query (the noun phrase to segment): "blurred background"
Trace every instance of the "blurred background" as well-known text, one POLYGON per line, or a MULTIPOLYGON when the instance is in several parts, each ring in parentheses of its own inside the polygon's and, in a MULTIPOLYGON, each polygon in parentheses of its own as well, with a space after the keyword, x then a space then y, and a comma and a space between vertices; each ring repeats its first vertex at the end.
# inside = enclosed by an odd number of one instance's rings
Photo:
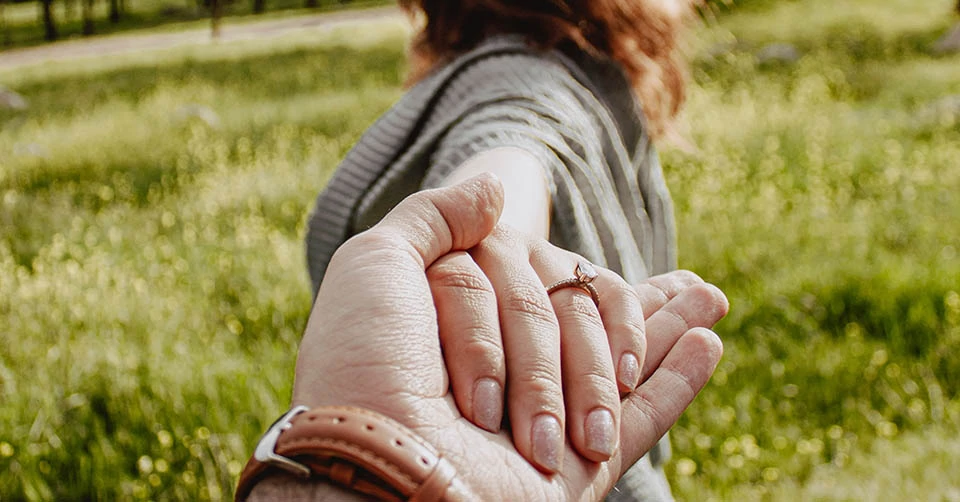
MULTIPOLYGON (((390 2, 167 0, 0 0, 0 272, 0 500, 221 500, 231 497, 236 478, 261 432, 288 404, 296 347, 311 305, 302 240, 307 211, 339 160, 368 125, 401 95, 409 27, 390 2)), ((673 431, 674 459, 667 469, 677 497, 684 500, 960 500, 960 135, 960 16, 955 0, 728 0, 706 5, 689 43, 692 83, 684 118, 692 148, 660 147, 678 213, 682 266, 719 285, 731 297, 731 315, 717 327, 728 349, 713 380, 673 431)))

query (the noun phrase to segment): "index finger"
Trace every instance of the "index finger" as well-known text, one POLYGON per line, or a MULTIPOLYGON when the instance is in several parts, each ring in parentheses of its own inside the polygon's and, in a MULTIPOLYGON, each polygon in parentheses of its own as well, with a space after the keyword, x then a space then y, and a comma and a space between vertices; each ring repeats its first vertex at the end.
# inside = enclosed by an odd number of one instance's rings
POLYGON ((711 377, 723 353, 722 343, 715 333, 705 328, 694 328, 680 337, 651 377, 623 401, 621 424, 621 475, 654 446, 665 433, 673 426, 711 377))

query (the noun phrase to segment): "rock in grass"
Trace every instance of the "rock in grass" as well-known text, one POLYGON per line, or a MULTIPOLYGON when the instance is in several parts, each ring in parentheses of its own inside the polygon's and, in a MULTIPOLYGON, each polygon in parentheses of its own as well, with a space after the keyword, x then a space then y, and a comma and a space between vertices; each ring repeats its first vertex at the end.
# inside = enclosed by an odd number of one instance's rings
POLYGON ((29 103, 24 97, 14 91, 0 85, 0 108, 18 111, 29 109, 29 103))
POLYGON ((179 123, 186 123, 192 120, 198 120, 210 128, 216 130, 221 129, 221 121, 219 115, 213 110, 207 106, 193 103, 180 106, 176 111, 173 118, 179 123))
POLYGON ((756 57, 758 62, 762 64, 771 63, 794 63, 801 58, 800 51, 793 45, 785 43, 774 43, 765 46, 757 53, 756 57))
POLYGON ((940 39, 935 44, 933 47, 933 52, 937 54, 943 54, 956 53, 960 52, 960 23, 958 23, 940 39))

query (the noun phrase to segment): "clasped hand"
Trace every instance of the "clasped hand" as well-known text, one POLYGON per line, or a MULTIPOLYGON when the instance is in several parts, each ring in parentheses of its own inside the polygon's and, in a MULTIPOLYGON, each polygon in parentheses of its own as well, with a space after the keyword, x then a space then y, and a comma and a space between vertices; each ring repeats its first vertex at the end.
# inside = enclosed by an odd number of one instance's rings
POLYGON ((602 498, 624 472, 659 440, 707 382, 723 352, 721 342, 709 328, 727 312, 724 295, 689 272, 656 277, 634 288, 607 270, 595 281, 602 298, 598 308, 588 295, 571 287, 548 296, 544 284, 571 276, 578 257, 544 243, 523 239, 505 229, 495 229, 503 204, 502 188, 493 176, 483 175, 453 187, 422 192, 409 197, 374 228, 351 239, 333 256, 302 341, 296 372, 293 403, 310 406, 345 405, 367 408, 397 419, 433 444, 459 471, 448 496, 484 500, 558 500, 602 498), (504 412, 510 427, 500 430, 504 412))

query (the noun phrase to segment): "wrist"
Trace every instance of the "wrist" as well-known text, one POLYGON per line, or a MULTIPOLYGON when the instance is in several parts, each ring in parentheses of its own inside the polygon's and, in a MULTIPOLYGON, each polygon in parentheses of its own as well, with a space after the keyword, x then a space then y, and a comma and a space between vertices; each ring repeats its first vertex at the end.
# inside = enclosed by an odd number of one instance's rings
POLYGON ((456 469, 430 445, 413 431, 386 416, 361 408, 331 406, 309 409, 304 406, 297 406, 285 414, 273 424, 257 445, 255 452, 242 473, 237 487, 236 500, 243 501, 256 489, 262 498, 272 500, 281 499, 310 500, 322 496, 339 500, 345 495, 336 485, 346 487, 360 501, 366 494, 380 500, 402 500, 410 498, 427 501, 450 499, 444 496, 455 482, 456 469), (290 497, 286 497, 270 490, 290 491, 290 497), (262 487, 261 483, 268 478, 275 480, 262 487), (300 480, 292 479, 295 474, 300 480))
POLYGON ((282 500, 291 502, 304 501, 318 502, 349 501, 367 501, 371 499, 359 493, 341 488, 320 480, 306 480, 284 473, 277 473, 264 478, 254 486, 247 500, 251 502, 272 501, 282 500))

